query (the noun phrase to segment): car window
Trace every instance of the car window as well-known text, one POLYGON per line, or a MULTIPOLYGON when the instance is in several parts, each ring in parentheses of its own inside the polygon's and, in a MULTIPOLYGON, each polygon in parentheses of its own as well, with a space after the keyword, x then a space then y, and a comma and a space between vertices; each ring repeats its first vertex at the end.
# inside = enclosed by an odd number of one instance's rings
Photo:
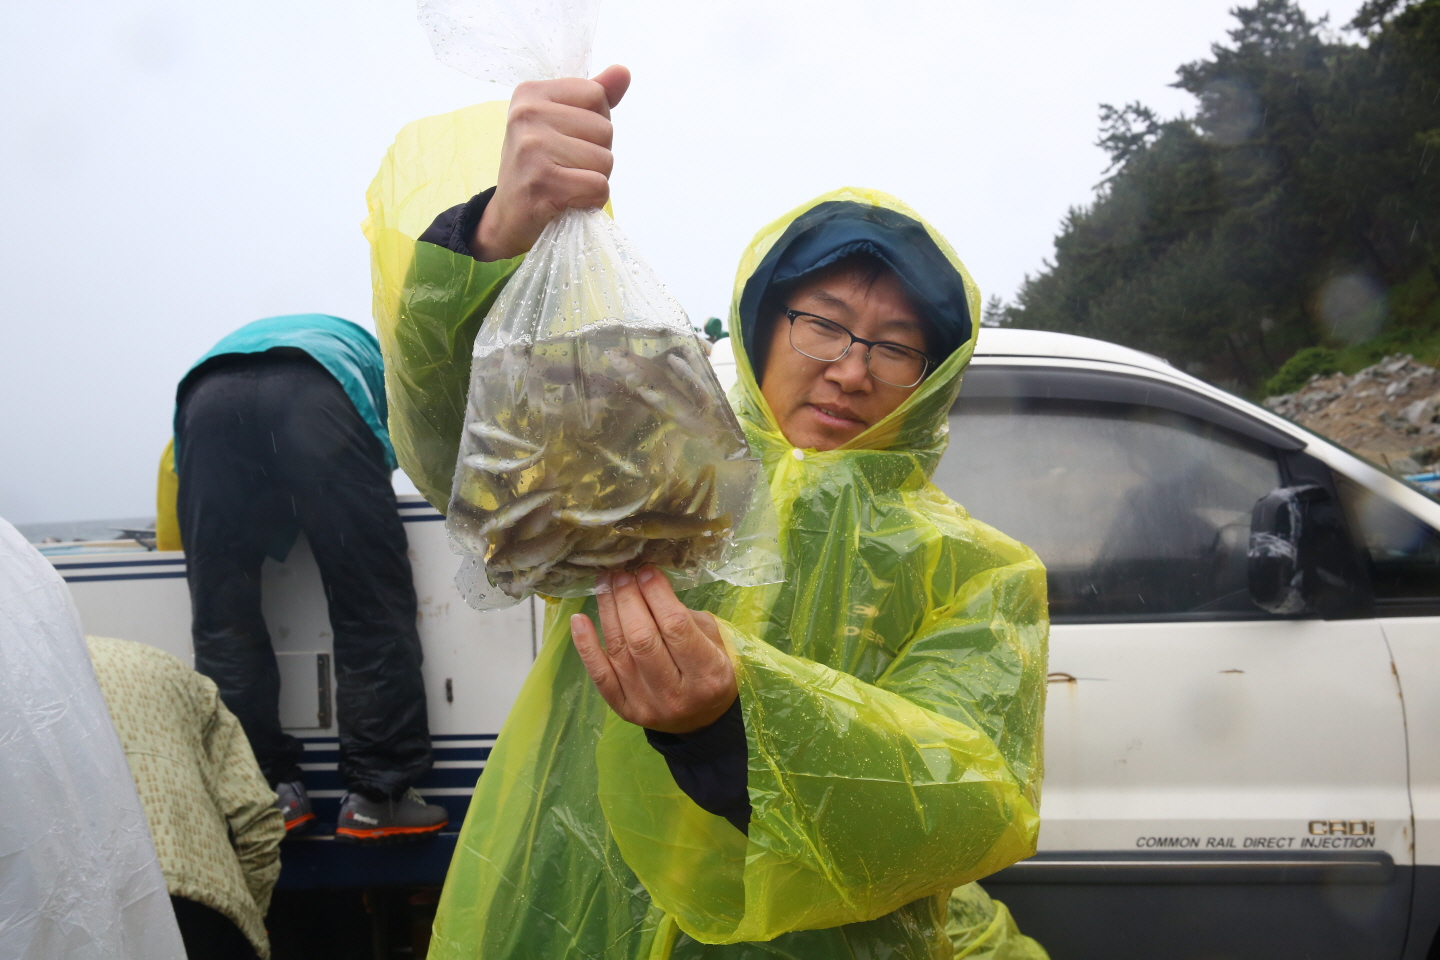
POLYGON ((1363 547, 1378 611, 1383 613, 1386 605, 1405 607, 1420 603, 1440 604, 1440 533, 1405 510, 1345 477, 1337 476, 1337 484, 1350 524, 1363 547))
POLYGON ((1145 619, 1175 617, 1261 618, 1267 616, 1248 598, 1246 560, 1251 512, 1256 500, 1280 484, 1278 464, 1269 448, 1185 414, 1141 405, 1065 400, 980 400, 960 402, 951 420, 950 444, 934 476, 936 484, 977 518, 1032 547, 1047 565, 1052 619, 1145 619))

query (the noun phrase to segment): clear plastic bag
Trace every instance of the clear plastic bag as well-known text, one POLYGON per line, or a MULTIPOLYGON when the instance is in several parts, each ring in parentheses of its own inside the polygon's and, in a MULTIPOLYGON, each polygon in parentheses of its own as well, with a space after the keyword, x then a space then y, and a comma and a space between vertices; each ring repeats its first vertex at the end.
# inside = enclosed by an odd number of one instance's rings
POLYGON ((536 592, 556 597, 593 593, 597 571, 652 562, 669 571, 680 584, 715 578, 766 583, 746 549, 764 532, 750 528, 737 536, 763 475, 683 310, 618 230, 600 211, 569 210, 547 228, 490 312, 475 343, 469 403, 447 523, 455 547, 472 558, 462 569, 462 591, 472 603, 487 607, 536 592))
MULTIPOLYGON (((686 313, 610 218, 598 209, 570 209, 550 223, 487 315, 474 345, 469 398, 446 524, 454 549, 466 557, 456 581, 470 605, 482 610, 507 605, 533 593, 562 598, 594 593, 599 571, 657 563, 679 588, 718 579, 742 585, 776 582, 782 577, 773 516, 762 474, 686 313)), ((524 7, 525 17, 503 4, 421 0, 421 15, 439 58, 476 78, 514 82, 585 73, 594 19, 594 2, 561 0, 524 7)))
POLYGON ((418 0, 418 15, 438 60, 476 79, 499 83, 509 87, 532 80, 587 76, 589 56, 599 5, 598 0, 529 0, 523 4, 508 0, 418 0))

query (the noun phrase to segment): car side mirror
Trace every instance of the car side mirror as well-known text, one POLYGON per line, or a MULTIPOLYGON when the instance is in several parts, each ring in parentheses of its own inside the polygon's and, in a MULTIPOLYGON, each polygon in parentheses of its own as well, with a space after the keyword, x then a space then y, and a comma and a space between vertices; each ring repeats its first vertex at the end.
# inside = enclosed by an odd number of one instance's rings
POLYGON ((1318 583, 1311 542, 1311 504, 1328 499, 1328 494, 1322 486, 1312 484, 1276 488, 1259 500, 1253 508, 1248 553, 1248 587, 1253 602, 1262 609, 1274 614, 1293 615, 1313 612, 1318 583))

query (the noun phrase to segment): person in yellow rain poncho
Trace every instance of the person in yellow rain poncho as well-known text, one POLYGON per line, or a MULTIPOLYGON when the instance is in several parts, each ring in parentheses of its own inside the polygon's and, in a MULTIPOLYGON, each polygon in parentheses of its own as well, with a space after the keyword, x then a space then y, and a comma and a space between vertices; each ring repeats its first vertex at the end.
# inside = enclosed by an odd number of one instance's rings
MULTIPOLYGON (((730 399, 767 474, 785 565, 785 582, 756 588, 712 582, 677 596, 659 571, 615 572, 601 596, 547 603, 543 647, 480 778, 442 895, 429 952, 433 958, 684 958, 1006 958, 1046 957, 974 881, 1033 853, 1037 836, 1048 621, 1044 570, 1031 550, 972 518, 928 481, 947 443, 948 414, 974 346, 980 295, 947 242, 898 200, 874 191, 844 188, 805 204, 761 230, 741 260, 730 318, 740 379, 730 399)), ((604 203, 610 162, 608 113, 629 81, 621 67, 595 78, 521 85, 511 105, 503 151, 490 154, 492 187, 424 225, 414 206, 484 185, 463 175, 440 187, 447 157, 502 115, 488 106, 415 123, 398 138, 370 192, 378 325, 386 357, 392 433, 402 465, 438 508, 446 505, 463 416, 471 345, 486 310, 546 221, 566 206, 604 203)))

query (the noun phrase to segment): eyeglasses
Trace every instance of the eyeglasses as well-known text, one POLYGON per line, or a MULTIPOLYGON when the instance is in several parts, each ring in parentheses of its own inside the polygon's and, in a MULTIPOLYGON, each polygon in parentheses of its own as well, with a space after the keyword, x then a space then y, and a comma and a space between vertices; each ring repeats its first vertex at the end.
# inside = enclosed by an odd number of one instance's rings
POLYGON ((788 309, 784 312, 790 322, 790 342, 793 349, 805 356, 823 362, 834 362, 844 358, 855 343, 866 345, 866 368, 877 381, 902 388, 914 387, 922 381, 931 363, 924 353, 908 346, 888 341, 870 341, 855 336, 843 325, 813 314, 788 309))

